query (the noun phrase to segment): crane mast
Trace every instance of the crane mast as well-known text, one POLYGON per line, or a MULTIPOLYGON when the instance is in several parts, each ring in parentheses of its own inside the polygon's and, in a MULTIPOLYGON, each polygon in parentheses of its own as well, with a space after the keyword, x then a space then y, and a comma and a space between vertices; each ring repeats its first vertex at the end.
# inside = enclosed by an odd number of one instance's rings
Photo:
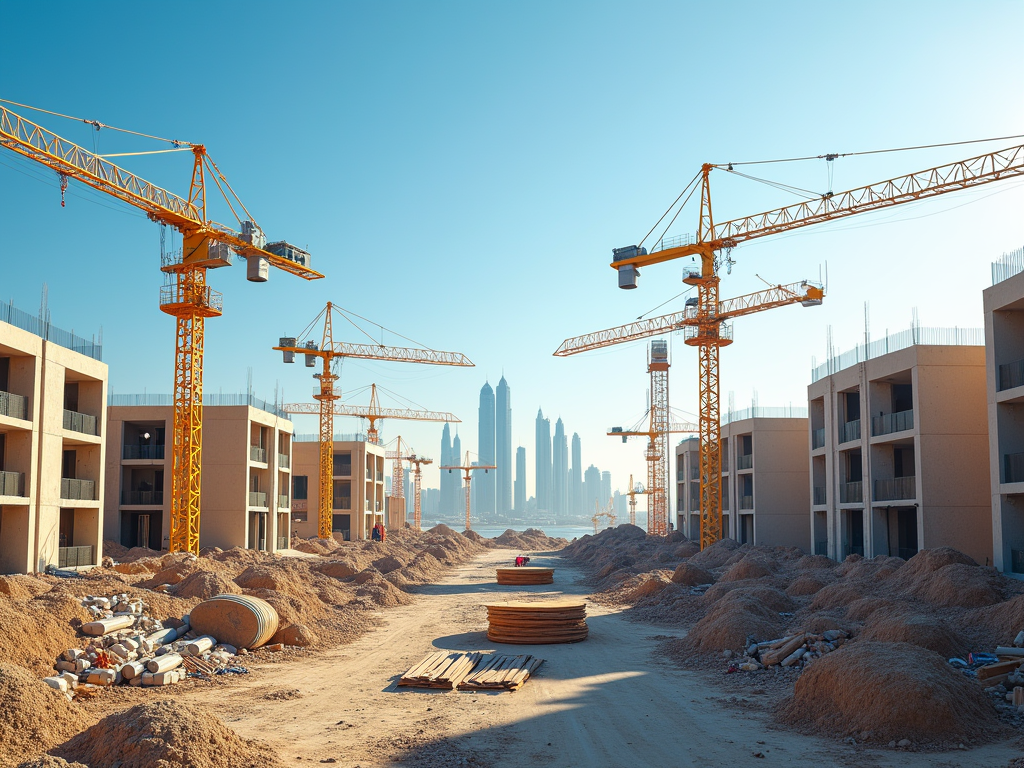
POLYGON ((393 472, 392 485, 393 489, 397 486, 403 489, 400 494, 393 493, 393 498, 404 498, 404 468, 401 461, 409 461, 414 470, 414 530, 421 531, 421 501, 420 497, 422 472, 421 465, 434 463, 432 459, 418 456, 414 451, 407 455, 403 455, 400 436, 397 440, 396 450, 387 452, 385 457, 393 460, 393 472))
POLYGON ((266 250, 262 232, 201 144, 173 141, 174 149, 193 152, 193 167, 188 199, 168 192, 0 105, 0 145, 54 170, 59 176, 63 208, 68 179, 74 179, 146 212, 150 220, 175 227, 183 237, 182 260, 166 259, 160 268, 172 278, 160 290, 160 309, 176 319, 172 432, 172 480, 169 551, 199 553, 203 410, 202 406, 205 320, 223 314, 222 296, 206 284, 206 269, 230 266, 230 250, 249 260, 249 281, 265 283, 269 265, 310 280, 324 277, 304 264, 266 250), (207 215, 206 171, 235 212, 225 187, 248 218, 239 220, 242 233, 210 220, 207 215))
POLYGON ((486 472, 491 469, 496 469, 496 465, 490 465, 472 464, 470 460, 470 452, 466 451, 464 463, 461 465, 442 466, 438 469, 450 471, 459 470, 464 473, 465 491, 465 523, 467 531, 471 530, 471 489, 472 471, 482 469, 486 472))

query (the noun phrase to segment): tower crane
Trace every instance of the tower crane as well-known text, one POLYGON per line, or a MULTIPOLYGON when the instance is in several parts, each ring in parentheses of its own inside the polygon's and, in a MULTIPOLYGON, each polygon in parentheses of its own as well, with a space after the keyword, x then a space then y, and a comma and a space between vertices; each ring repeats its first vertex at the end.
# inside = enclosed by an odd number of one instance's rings
POLYGON ((421 531, 421 465, 434 463, 432 459, 418 456, 414 451, 407 455, 403 455, 400 435, 397 439, 396 451, 386 451, 386 458, 394 460, 392 481, 393 497, 404 499, 404 474, 402 461, 409 461, 414 468, 414 530, 421 531), (395 493, 396 487, 400 491, 395 493))
POLYGON ((649 427, 646 431, 637 430, 623 431, 621 427, 614 427, 609 430, 608 435, 622 438, 623 442, 632 436, 649 438, 645 454, 648 470, 647 492, 649 496, 647 530, 649 534, 662 536, 668 534, 668 484, 670 455, 669 434, 675 432, 697 432, 697 425, 686 423, 670 424, 670 411, 668 403, 668 343, 662 339, 654 339, 649 346, 648 363, 651 398, 649 427))
MULTIPOLYGON (((629 512, 629 521, 630 525, 636 525, 636 496, 642 494, 646 493, 645 489, 642 483, 638 482, 634 483, 632 473, 629 482, 630 491, 627 491, 629 512)), ((650 523, 650 511, 649 513, 649 525, 650 523)))
MULTIPOLYGON (((719 388, 719 348, 732 342, 731 327, 724 321, 796 302, 808 307, 820 304, 825 294, 822 287, 806 281, 772 288, 726 301, 719 301, 719 268, 723 260, 731 268, 731 249, 744 242, 866 212, 871 212, 1024 175, 1024 145, 1018 145, 838 193, 828 192, 802 202, 716 224, 713 219, 710 178, 713 169, 734 173, 741 163, 705 164, 677 200, 686 201, 700 183, 701 195, 696 237, 686 235, 665 241, 664 234, 650 252, 640 244, 614 249, 611 267, 617 271, 619 288, 636 289, 640 268, 683 257, 699 257, 701 269, 688 271, 683 282, 697 287, 696 302, 676 313, 566 340, 555 354, 566 355, 682 329, 686 345, 697 346, 699 362, 700 426, 701 548, 721 539, 721 454, 719 388)), ((832 153, 816 157, 831 163, 845 154, 832 153)))
POLYGON ((613 500, 610 498, 608 504, 605 510, 600 510, 599 504, 595 499, 595 514, 591 519, 594 526, 594 535, 596 536, 599 531, 599 520, 603 518, 608 520, 608 527, 614 527, 618 517, 614 514, 613 505, 613 500))
POLYGON ((426 421, 456 423, 461 423, 461 419, 449 412, 409 409, 381 408, 377 394, 377 385, 372 383, 370 402, 368 406, 362 406, 351 403, 338 403, 335 409, 335 415, 360 417, 368 420, 367 441, 374 444, 380 444, 379 432, 375 422, 387 419, 392 419, 408 421, 426 421))
POLYGON ((456 470, 460 470, 464 472, 465 492, 466 524, 466 531, 471 530, 471 489, 472 471, 482 469, 486 473, 491 469, 497 469, 496 465, 488 465, 472 464, 470 460, 470 452, 467 451, 462 465, 440 466, 438 469, 451 471, 456 470))
MULTIPOLYGON (((231 252, 247 259, 249 281, 266 282, 270 265, 311 281, 324 276, 308 267, 309 254, 283 242, 267 244, 264 234, 208 154, 204 145, 146 136, 173 146, 156 152, 191 151, 193 157, 191 181, 187 199, 166 191, 0 105, 0 145, 55 171, 61 186, 61 207, 70 178, 143 210, 152 221, 174 227, 183 237, 182 252, 162 258, 161 269, 170 279, 160 290, 160 309, 176 319, 173 415, 172 420, 172 480, 169 551, 199 553, 200 503, 203 414, 202 402, 205 319, 222 315, 222 295, 207 285, 206 270, 230 266, 231 252), (241 232, 211 220, 207 214, 207 173, 238 221, 241 232), (236 213, 236 204, 246 218, 236 213)), ((123 131, 91 120, 80 120, 95 127, 123 131)))
MULTIPOLYGON (((331 538, 332 532, 333 459, 333 427, 335 403, 341 396, 334 391, 334 383, 339 377, 332 370, 332 362, 337 359, 350 358, 382 360, 400 362, 469 367, 474 365, 464 354, 419 348, 392 347, 377 343, 359 344, 333 341, 332 316, 336 310, 349 320, 345 312, 328 301, 326 306, 298 337, 281 337, 279 346, 272 348, 282 352, 284 363, 294 363, 296 353, 303 355, 306 367, 315 368, 318 359, 322 362, 321 372, 313 375, 320 381, 320 392, 313 397, 319 402, 318 410, 320 419, 319 440, 319 490, 318 535, 322 538, 331 538), (323 329, 320 342, 306 336, 322 317, 323 329)), ((302 409, 310 406, 288 405, 285 410, 293 413, 310 412, 302 409)))

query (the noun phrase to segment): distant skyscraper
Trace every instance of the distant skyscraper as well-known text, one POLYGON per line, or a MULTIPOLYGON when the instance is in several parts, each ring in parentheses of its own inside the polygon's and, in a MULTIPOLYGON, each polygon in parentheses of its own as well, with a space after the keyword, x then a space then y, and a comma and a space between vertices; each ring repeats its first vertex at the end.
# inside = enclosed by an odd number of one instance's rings
POLYGON ((601 487, 601 473, 594 465, 590 465, 584 473, 583 489, 585 514, 591 515, 600 510, 604 505, 600 503, 601 487))
POLYGON ((556 423, 552 446, 552 500, 550 511, 556 514, 565 514, 568 510, 568 449, 563 421, 559 418, 556 423))
POLYGON ((503 375, 495 391, 495 462, 497 469, 495 474, 496 496, 495 504, 497 514, 506 515, 512 509, 513 463, 511 432, 511 391, 503 375))
POLYGON ((606 507, 612 495, 611 486, 611 476, 609 471, 605 471, 601 473, 601 494, 600 501, 602 509, 606 507))
POLYGON ((524 447, 521 446, 516 449, 516 471, 514 497, 514 509, 517 515, 524 515, 526 507, 526 452, 524 447))
MULTIPOLYGON (((485 383, 480 392, 478 415, 478 447, 479 465, 495 465, 495 399, 494 392, 489 383, 485 383)), ((473 509, 481 515, 493 515, 496 510, 495 504, 496 492, 496 471, 487 471, 474 477, 473 488, 478 502, 473 509)))
POLYGON ((571 465, 569 481, 569 512, 573 515, 580 515, 584 514, 583 482, 581 460, 581 443, 578 433, 573 433, 571 444, 571 465))
POLYGON ((628 522, 627 515, 628 515, 627 504, 628 496, 621 494, 617 489, 613 493, 613 510, 617 518, 617 524, 628 522))
MULTIPOLYGON (((452 475, 445 471, 440 471, 439 514, 451 514, 453 491, 451 480, 452 475)), ((440 452, 440 461, 438 466, 448 466, 452 464, 452 451, 450 425, 446 422, 443 427, 440 452)))
POLYGON ((538 414, 536 420, 535 483, 535 496, 538 510, 551 511, 551 489, 552 473, 551 440, 550 421, 543 416, 542 410, 538 408, 538 414))

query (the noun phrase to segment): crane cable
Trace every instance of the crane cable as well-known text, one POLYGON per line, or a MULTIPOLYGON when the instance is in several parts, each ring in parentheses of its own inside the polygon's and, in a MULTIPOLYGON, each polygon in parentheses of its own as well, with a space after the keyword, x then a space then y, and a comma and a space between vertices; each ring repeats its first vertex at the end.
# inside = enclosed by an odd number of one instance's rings
POLYGON ((104 128, 172 144, 177 148, 188 148, 197 146, 189 142, 161 137, 112 126, 93 120, 75 117, 0 98, 0 102, 23 108, 32 110, 70 120, 84 123, 93 127, 98 131, 104 128))

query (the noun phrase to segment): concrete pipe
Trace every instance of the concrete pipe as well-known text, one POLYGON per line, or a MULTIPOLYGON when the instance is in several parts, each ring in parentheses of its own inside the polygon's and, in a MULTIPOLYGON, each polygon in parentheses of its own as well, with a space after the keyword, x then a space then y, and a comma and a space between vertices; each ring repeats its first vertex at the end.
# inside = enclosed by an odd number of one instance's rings
POLYGON ((121 667, 121 672, 123 677, 130 680, 143 674, 146 669, 146 663, 139 661, 132 662, 128 662, 121 667))
POLYGON ((188 652, 194 656, 197 656, 206 651, 208 651, 216 645, 216 639, 209 635, 202 636, 187 645, 188 652))
POLYGON ((148 671, 155 674, 169 671, 181 665, 182 661, 182 657, 176 653, 168 653, 158 658, 149 660, 146 665, 148 671))
POLYGON ((117 630, 129 628, 133 626, 135 619, 132 615, 125 615, 109 618, 101 619, 83 624, 82 629, 83 633, 93 636, 101 636, 117 630))

